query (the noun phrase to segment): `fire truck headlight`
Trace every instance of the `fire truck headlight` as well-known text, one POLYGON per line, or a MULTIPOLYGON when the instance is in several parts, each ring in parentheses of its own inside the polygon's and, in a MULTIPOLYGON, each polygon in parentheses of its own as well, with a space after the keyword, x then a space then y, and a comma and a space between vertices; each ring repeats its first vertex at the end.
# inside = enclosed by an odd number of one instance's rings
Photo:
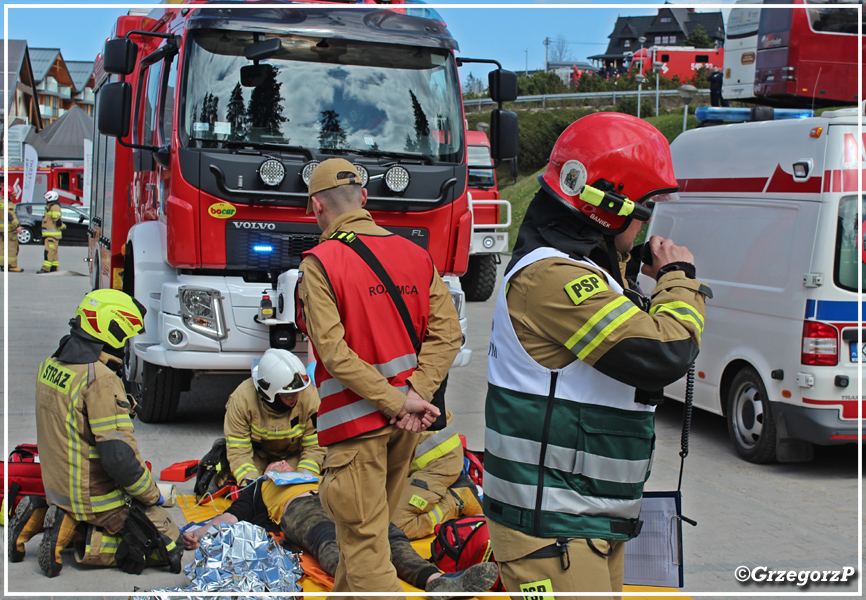
POLYGON ((216 340, 226 339, 227 335, 223 310, 221 293, 217 290, 187 286, 180 286, 179 291, 180 309, 185 325, 191 330, 216 340))
POLYGON ((485 248, 486 249, 490 249, 494 246, 495 242, 495 239, 491 236, 485 236, 482 243, 485 248))
POLYGON ((261 164, 259 168, 259 174, 261 179, 266 185, 274 187, 279 185, 283 180, 285 176, 285 169, 283 165, 280 161, 273 159, 268 159, 261 164))
POLYGON ((357 170, 362 179, 361 184, 362 187, 365 187, 369 179, 369 175, 367 169, 363 166, 359 164, 355 163, 353 165, 357 170))
POLYGON ((463 292, 458 290, 451 289, 450 291, 452 299, 454 303, 457 310, 458 316, 462 318, 463 314, 463 307, 465 296, 463 292))
POLYGON ((410 181, 409 173, 406 169, 400 166, 393 166, 385 173, 385 184, 391 192, 400 193, 406 190, 410 181))
POLYGON ((309 187, 311 176, 313 171, 319 163, 318 161, 312 161, 305 165, 301 172, 301 176, 305 186, 309 187))

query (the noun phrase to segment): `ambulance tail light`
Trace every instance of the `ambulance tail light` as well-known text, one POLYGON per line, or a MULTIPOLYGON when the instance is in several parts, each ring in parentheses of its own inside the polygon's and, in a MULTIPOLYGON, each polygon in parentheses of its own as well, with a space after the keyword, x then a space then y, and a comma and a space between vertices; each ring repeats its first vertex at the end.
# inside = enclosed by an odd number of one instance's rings
POLYGON ((805 365, 826 366, 834 366, 838 364, 838 331, 834 326, 814 321, 805 321, 803 329, 801 363, 805 365))

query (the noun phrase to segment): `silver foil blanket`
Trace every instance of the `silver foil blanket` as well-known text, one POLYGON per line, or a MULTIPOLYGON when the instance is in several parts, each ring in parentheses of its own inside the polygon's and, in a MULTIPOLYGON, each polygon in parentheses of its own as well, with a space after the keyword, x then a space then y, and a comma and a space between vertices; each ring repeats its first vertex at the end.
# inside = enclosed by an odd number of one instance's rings
MULTIPOLYGON (((161 600, 170 598, 160 593, 195 592, 235 592, 290 593, 303 591, 299 582, 303 574, 296 555, 288 552, 261 527, 247 522, 239 522, 232 525, 222 524, 218 531, 212 527, 200 541, 193 560, 183 570, 191 582, 190 587, 156 590, 143 595, 133 594, 130 600, 161 600)), ((275 600, 287 600, 294 597, 268 596, 275 600)), ((193 600, 195 596, 175 596, 171 599, 183 598, 193 600)))

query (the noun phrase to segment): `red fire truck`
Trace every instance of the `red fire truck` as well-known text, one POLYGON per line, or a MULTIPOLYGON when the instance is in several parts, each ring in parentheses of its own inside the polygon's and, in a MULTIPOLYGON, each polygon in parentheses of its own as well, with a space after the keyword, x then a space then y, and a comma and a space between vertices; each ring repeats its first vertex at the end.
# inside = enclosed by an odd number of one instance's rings
MULTIPOLYGON (((76 205, 84 204, 83 195, 84 180, 83 173, 83 166, 78 162, 71 165, 64 163, 38 167, 36 174, 32 202, 44 202, 43 197, 46 192, 53 190, 57 192, 61 203, 76 205)), ((20 167, 10 167, 8 171, 9 183, 9 195, 13 203, 22 202, 24 169, 20 167)))
POLYGON ((509 241, 507 229, 511 224, 511 207, 508 201, 500 199, 493 159, 491 153, 490 142, 485 132, 466 130, 469 164, 468 185, 473 218, 473 231, 471 240, 468 267, 465 274, 460 278, 461 286, 468 301, 484 301, 489 299, 495 287, 497 266, 500 262, 500 254, 508 250, 509 241))
POLYGON ((644 74, 653 74, 653 62, 661 63, 659 73, 662 77, 673 78, 676 74, 682 82, 691 80, 697 70, 703 67, 709 69, 713 66, 723 67, 724 61, 724 49, 664 46, 656 46, 649 48, 645 48, 634 53, 630 69, 633 73, 639 67, 644 74))
MULTIPOLYGON (((93 286, 123 289, 147 306, 146 329, 126 350, 127 383, 142 394, 140 415, 145 422, 170 421, 194 373, 246 371, 268 346, 306 351, 294 322, 294 291, 301 254, 317 244, 320 232, 313 216, 306 214, 307 183, 315 164, 335 155, 349 159, 365 175, 369 208, 378 223, 426 248, 450 286, 465 328, 464 297, 457 278, 466 270, 472 227, 467 188, 468 171, 463 107, 456 67, 463 62, 496 62, 455 57, 456 41, 429 8, 370 4, 355 7, 329 2, 311 7, 243 2, 163 6, 145 15, 121 16, 96 66, 97 83, 90 252, 93 286)), ((491 114, 494 159, 508 159, 516 155, 516 116, 500 107, 491 114)), ((516 75, 500 69, 491 72, 492 96, 501 102, 516 98, 516 75)), ((466 364, 472 351, 464 347, 454 365, 466 364)))

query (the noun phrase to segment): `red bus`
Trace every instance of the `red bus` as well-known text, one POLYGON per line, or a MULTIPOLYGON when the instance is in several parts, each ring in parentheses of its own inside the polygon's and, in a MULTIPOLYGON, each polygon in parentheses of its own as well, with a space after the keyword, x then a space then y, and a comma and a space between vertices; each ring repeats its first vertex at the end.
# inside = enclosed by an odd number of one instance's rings
POLYGON ((858 88, 858 51, 866 58, 866 51, 860 47, 858 36, 858 0, 766 0, 761 14, 758 32, 754 95, 762 104, 779 105, 834 106, 855 104, 864 96, 858 88), (803 7, 771 7, 772 4, 797 4, 803 7))

